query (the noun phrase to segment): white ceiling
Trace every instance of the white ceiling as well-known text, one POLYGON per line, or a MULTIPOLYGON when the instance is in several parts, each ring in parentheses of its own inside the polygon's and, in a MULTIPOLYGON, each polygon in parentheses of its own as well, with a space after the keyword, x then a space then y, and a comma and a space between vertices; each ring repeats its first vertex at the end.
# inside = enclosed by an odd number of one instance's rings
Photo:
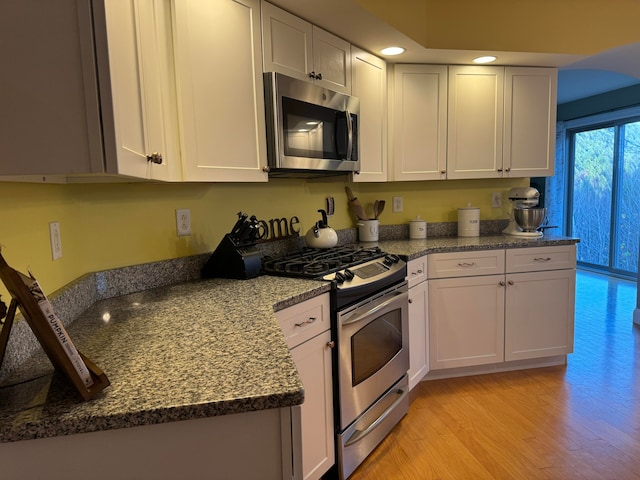
POLYGON ((498 61, 493 64, 523 66, 553 66, 559 68, 558 100, 559 104, 640 83, 640 43, 620 47, 591 56, 536 53, 443 50, 427 49, 361 7, 354 0, 269 0, 274 4, 327 30, 376 55, 384 47, 392 45, 403 45, 407 50, 402 56, 385 58, 389 63, 428 63, 469 64, 475 57, 485 53, 490 53, 498 56, 498 61))

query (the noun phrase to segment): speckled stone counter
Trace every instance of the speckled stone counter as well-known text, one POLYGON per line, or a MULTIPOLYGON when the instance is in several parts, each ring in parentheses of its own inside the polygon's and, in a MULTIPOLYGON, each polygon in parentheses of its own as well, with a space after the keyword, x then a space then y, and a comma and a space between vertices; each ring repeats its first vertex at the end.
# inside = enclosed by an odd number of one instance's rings
MULTIPOLYGON (((84 403, 59 373, 55 373, 46 356, 40 351, 10 369, 0 388, 0 442, 7 442, 238 413, 300 404, 303 400, 303 387, 273 312, 329 291, 330 286, 327 282, 263 276, 250 280, 221 279, 184 281, 197 275, 208 254, 87 275, 69 287, 53 306, 58 311, 70 312, 75 308, 64 303, 86 304, 79 316, 67 329, 78 349, 105 371, 112 384, 95 399, 84 403), (135 288, 148 290, 130 294, 135 288)), ((409 260, 431 253, 576 244, 579 239, 546 235, 540 238, 525 238, 502 235, 471 237, 430 237, 425 240, 408 240, 408 226, 387 226, 385 239, 373 244, 409 260)), ((342 232, 341 243, 355 242, 355 229, 342 232)))
POLYGON ((408 260, 432 253, 480 250, 537 247, 564 245, 570 245, 578 243, 579 239, 570 237, 546 235, 537 238, 521 237, 506 235, 489 235, 491 236, 467 237, 460 237, 454 236, 429 238, 422 240, 383 240, 376 243, 382 250, 399 255, 408 260))
POLYGON ((331 286, 326 282, 262 276, 251 280, 212 279, 178 284, 98 301, 67 329, 79 350, 104 370, 112 384, 95 399, 85 403, 60 374, 54 372, 45 354, 36 355, 17 370, 3 383, 16 385, 0 388, 0 441, 5 442, 110 429, 243 412, 301 404, 304 398, 303 387, 274 314, 278 310, 328 291, 331 286))

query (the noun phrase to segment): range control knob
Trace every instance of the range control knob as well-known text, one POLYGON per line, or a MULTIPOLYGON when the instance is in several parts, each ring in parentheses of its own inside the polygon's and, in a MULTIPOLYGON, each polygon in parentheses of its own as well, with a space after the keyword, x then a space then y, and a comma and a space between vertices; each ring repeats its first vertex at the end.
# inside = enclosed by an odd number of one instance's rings
POLYGON ((400 259, 399 258, 397 255, 389 254, 390 255, 386 255, 384 259, 384 264, 388 266, 390 266, 394 264, 399 262, 400 259))
POLYGON ((355 277, 354 273, 350 270, 349 269, 345 269, 343 273, 346 279, 346 280, 351 281, 355 277))
POLYGON ((338 284, 342 284, 345 280, 345 275, 341 272, 336 272, 335 275, 335 280, 338 284))

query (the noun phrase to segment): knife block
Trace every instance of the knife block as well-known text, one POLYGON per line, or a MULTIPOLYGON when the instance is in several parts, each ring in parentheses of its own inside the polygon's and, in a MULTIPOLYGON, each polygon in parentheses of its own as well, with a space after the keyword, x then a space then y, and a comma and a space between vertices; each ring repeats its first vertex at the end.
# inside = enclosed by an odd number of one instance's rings
POLYGON ((229 234, 226 234, 204 266, 202 270, 202 276, 210 278, 248 279, 257 277, 260 273, 261 269, 261 257, 254 244, 248 244, 240 245, 235 243, 229 234))

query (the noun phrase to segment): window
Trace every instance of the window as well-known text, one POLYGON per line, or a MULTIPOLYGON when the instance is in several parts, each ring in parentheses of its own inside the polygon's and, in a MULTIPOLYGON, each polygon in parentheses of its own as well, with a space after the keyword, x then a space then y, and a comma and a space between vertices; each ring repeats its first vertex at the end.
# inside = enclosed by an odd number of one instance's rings
POLYGON ((578 247, 578 262, 582 265, 622 275, 636 275, 638 270, 640 224, 640 117, 628 118, 610 118, 608 122, 605 114, 587 120, 581 120, 579 125, 567 125, 566 135, 568 148, 568 176, 566 224, 567 234, 581 238, 578 247))

